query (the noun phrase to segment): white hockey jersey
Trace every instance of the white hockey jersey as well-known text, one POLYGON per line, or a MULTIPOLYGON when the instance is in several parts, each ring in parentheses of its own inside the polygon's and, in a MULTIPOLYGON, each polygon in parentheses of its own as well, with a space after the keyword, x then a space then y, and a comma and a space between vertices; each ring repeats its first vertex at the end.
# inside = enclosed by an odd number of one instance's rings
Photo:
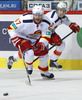
POLYGON ((54 24, 54 28, 55 28, 60 25, 63 24, 67 25, 68 27, 71 23, 71 22, 66 15, 61 18, 59 18, 57 13, 55 12, 57 11, 50 11, 52 12, 48 12, 46 15, 54 24))
POLYGON ((27 14, 29 13, 25 14, 16 20, 9 26, 8 30, 9 36, 10 34, 11 39, 17 37, 19 37, 30 41, 33 46, 40 37, 40 42, 43 42, 45 45, 45 47, 48 43, 51 36, 51 30, 50 32, 49 27, 51 24, 50 20, 44 15, 41 23, 40 24, 36 24, 33 20, 33 15, 31 14, 27 14))

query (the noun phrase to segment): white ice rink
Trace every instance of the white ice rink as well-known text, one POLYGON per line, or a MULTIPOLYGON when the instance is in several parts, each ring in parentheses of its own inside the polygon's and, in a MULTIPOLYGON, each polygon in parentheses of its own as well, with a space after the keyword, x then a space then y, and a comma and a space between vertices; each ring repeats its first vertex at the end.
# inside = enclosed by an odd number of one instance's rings
POLYGON ((26 77, 26 73, 24 69, 20 70, 13 69, 8 71, 9 70, 4 69, 0 69, 0 100, 82 100, 82 70, 75 70, 75 71, 73 70, 69 71, 71 70, 65 71, 50 71, 53 72, 55 76, 55 80, 43 80, 38 70, 34 70, 34 71, 30 78, 31 78, 32 84, 32 86, 30 86, 26 85, 25 80, 27 79, 26 77), (9 93, 9 95, 7 96, 3 96, 3 93, 9 93))

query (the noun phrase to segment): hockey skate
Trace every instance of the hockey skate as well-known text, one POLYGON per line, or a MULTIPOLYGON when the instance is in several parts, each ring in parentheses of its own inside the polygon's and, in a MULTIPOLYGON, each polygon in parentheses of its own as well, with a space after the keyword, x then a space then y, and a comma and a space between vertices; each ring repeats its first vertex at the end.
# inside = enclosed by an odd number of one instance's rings
POLYGON ((50 60, 50 69, 57 68, 58 70, 62 70, 62 65, 58 65, 57 60, 53 61, 54 60, 50 60))
POLYGON ((32 66, 28 66, 27 64, 27 71, 29 75, 31 75, 33 71, 33 64, 32 66))
POLYGON ((8 69, 11 69, 14 62, 18 60, 14 59, 13 55, 12 57, 11 55, 8 59, 7 66, 8 69))
POLYGON ((54 79, 54 74, 53 73, 49 73, 48 71, 49 75, 47 75, 43 73, 41 73, 41 75, 43 78, 44 79, 54 79))
POLYGON ((31 75, 33 71, 34 70, 29 70, 27 69, 28 74, 31 75))

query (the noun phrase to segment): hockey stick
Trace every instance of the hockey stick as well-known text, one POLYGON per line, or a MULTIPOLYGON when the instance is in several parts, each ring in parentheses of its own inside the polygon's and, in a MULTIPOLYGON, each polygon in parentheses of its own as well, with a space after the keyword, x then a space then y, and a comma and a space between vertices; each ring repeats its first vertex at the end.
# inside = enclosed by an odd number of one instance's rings
MULTIPOLYGON (((72 34, 72 33, 76 31, 73 31, 71 32, 63 38, 59 41, 62 41, 72 34)), ((49 52, 53 47, 57 46, 57 44, 54 44, 53 46, 48 49, 49 52)), ((34 62, 38 59, 40 58, 38 56, 37 58, 32 61, 34 62)))
POLYGON ((18 45, 20 53, 21 53, 23 62, 26 70, 28 81, 27 83, 26 81, 26 84, 31 85, 31 81, 29 75, 27 71, 27 67, 25 63, 25 62, 24 58, 25 60, 24 55, 21 51, 20 45, 18 45))

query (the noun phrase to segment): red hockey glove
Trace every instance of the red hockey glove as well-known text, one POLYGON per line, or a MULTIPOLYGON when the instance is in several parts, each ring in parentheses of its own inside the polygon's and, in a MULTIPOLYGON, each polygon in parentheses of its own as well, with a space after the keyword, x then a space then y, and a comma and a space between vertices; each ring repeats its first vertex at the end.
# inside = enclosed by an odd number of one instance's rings
POLYGON ((18 48, 18 45, 20 45, 23 39, 22 39, 18 37, 15 37, 11 39, 14 45, 14 46, 18 48))
POLYGON ((21 47, 21 51, 23 52, 25 50, 30 48, 33 49, 33 48, 30 43, 30 42, 24 39, 17 37, 11 39, 15 47, 19 49, 18 45, 22 46, 21 47))
MULTIPOLYGON (((77 23, 72 23, 68 26, 74 31, 74 30, 78 32, 79 32, 80 28, 79 25, 75 24, 77 23)), ((75 33, 76 33, 76 32, 75 31, 75 33)))
POLYGON ((53 42, 53 44, 57 44, 57 46, 59 46, 63 43, 60 41, 60 37, 57 35, 51 38, 53 42))
POLYGON ((45 46, 44 43, 40 42, 39 41, 36 45, 36 49, 35 47, 34 52, 40 53, 38 52, 45 50, 45 46))

